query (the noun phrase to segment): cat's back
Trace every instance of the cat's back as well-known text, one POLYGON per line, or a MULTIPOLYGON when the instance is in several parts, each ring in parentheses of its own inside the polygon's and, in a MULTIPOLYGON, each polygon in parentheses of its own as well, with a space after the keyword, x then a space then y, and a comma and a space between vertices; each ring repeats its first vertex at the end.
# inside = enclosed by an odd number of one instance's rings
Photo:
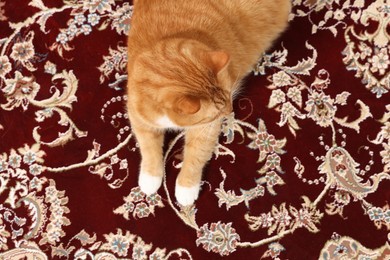
POLYGON ((231 19, 227 17, 230 13, 229 6, 224 4, 225 0, 218 1, 202 0, 141 0, 136 2, 134 13, 132 20, 132 28, 130 32, 135 34, 141 32, 146 37, 156 39, 189 30, 193 31, 198 30, 208 31, 209 32, 218 26, 231 19))
MULTIPOLYGON (((136 9, 135 14, 139 13, 140 15, 136 17, 137 22, 142 20, 145 23, 151 25, 158 25, 159 29, 164 28, 173 30, 178 26, 184 26, 188 24, 192 26, 201 25, 215 25, 221 22, 239 21, 243 18, 255 18, 252 16, 257 16, 260 20, 266 17, 271 17, 274 19, 287 14, 291 8, 291 4, 290 0, 138 0, 135 5, 136 9), (164 26, 168 24, 170 26, 164 26)), ((256 24, 256 21, 251 22, 256 24)))
POLYGON ((290 0, 187 0, 138 0, 135 4, 134 15, 132 19, 132 28, 130 32, 130 37, 143 39, 143 45, 147 40, 151 43, 168 36, 187 31, 202 31, 217 38, 244 37, 245 30, 250 34, 260 26, 262 30, 267 30, 267 27, 284 27, 287 21, 286 18, 290 10, 290 0))

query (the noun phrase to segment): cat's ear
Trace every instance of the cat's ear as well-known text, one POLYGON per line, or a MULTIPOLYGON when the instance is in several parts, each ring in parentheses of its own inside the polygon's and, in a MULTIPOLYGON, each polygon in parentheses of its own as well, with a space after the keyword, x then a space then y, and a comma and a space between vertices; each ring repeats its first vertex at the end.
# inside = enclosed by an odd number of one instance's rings
POLYGON ((211 51, 207 53, 208 57, 209 57, 210 65, 214 73, 217 74, 227 66, 230 60, 230 57, 228 53, 224 51, 211 51))
POLYGON ((201 106, 200 99, 194 96, 186 95, 183 96, 178 98, 175 103, 174 106, 174 111, 179 114, 186 115, 194 114, 200 110, 201 106))

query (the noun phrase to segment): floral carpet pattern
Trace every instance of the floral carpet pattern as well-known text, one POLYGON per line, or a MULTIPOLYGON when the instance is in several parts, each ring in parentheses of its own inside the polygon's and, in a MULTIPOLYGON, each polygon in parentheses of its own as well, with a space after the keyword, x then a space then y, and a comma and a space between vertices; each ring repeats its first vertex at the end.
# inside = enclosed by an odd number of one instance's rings
POLYGON ((125 110, 126 92, 126 36, 131 26, 132 2, 123 0, 0 0, 0 259, 285 259, 390 259, 390 44, 390 0, 295 0, 290 27, 258 63, 244 85, 244 90, 234 103, 235 113, 225 119, 218 146, 212 159, 204 171, 204 180, 199 198, 194 206, 181 208, 174 199, 175 178, 181 167, 183 136, 180 132, 167 135, 164 156, 166 171, 163 187, 155 195, 147 196, 136 186, 140 156, 125 110))

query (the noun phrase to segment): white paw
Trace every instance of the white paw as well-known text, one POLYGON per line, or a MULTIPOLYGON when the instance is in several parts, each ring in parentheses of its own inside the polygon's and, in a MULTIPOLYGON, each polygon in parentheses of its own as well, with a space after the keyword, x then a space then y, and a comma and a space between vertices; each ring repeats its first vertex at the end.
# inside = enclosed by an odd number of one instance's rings
POLYGON ((186 187, 179 185, 176 181, 175 191, 175 195, 176 199, 180 205, 184 206, 188 206, 194 204, 195 201, 198 197, 200 189, 200 185, 196 185, 192 187, 186 187))
POLYGON ((149 174, 146 172, 141 171, 139 177, 138 184, 140 187, 141 191, 145 193, 147 195, 155 194, 160 187, 162 182, 162 175, 161 177, 157 176, 153 176, 149 174))

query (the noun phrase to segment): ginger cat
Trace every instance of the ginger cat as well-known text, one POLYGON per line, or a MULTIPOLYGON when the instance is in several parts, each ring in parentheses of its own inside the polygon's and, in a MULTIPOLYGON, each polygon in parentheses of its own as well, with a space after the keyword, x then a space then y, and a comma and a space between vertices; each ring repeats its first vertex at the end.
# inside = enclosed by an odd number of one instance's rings
POLYGON ((135 0, 134 11, 128 41, 128 96, 127 107, 132 128, 139 145, 142 159, 140 168, 139 185, 142 191, 148 195, 155 193, 161 185, 163 177, 163 144, 164 132, 168 129, 185 130, 184 159, 181 170, 176 180, 175 195, 178 202, 184 206, 191 205, 198 198, 203 168, 212 155, 219 137, 222 118, 232 112, 232 104, 234 93, 240 87, 240 82, 251 70, 263 53, 286 27, 291 6, 290 0, 135 0))

